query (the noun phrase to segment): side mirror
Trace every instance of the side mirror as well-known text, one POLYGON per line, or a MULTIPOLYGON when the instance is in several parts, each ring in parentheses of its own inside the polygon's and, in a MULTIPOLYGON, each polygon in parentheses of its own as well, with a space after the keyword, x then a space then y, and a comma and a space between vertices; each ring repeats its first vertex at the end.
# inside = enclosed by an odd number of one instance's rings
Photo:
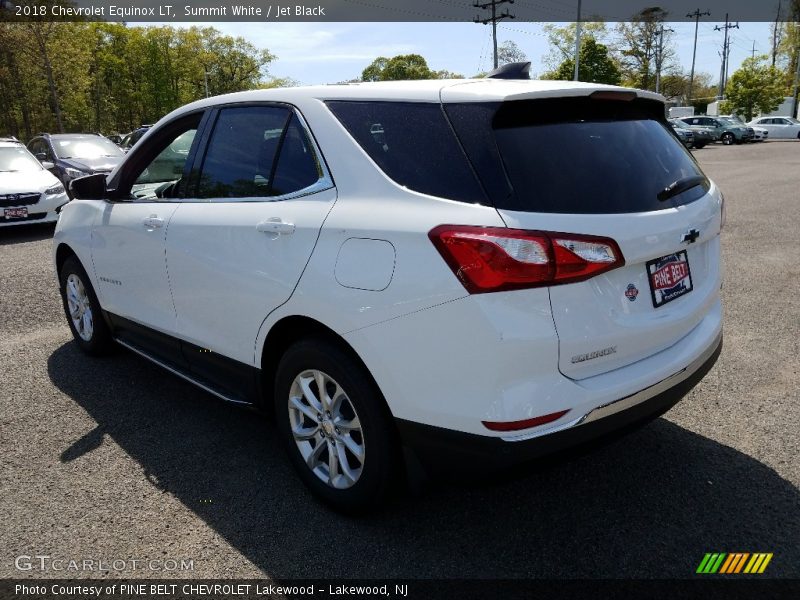
POLYGON ((40 152, 35 154, 36 159, 42 162, 47 160, 47 154, 43 152, 40 152))
POLYGON ((73 180, 69 184, 73 197, 77 199, 96 200, 105 199, 107 195, 106 180, 106 175, 101 173, 81 177, 73 180))
POLYGON ((49 170, 54 168, 55 167, 54 163, 47 161, 42 160, 44 161, 41 161, 41 165, 44 169, 49 170))

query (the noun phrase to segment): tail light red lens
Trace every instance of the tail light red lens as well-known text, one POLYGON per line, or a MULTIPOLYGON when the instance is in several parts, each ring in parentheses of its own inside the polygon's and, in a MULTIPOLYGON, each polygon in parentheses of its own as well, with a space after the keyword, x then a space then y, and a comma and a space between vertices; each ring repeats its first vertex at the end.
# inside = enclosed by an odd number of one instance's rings
POLYGON ((495 431, 507 432, 512 431, 517 431, 543 425, 557 420, 569 412, 568 410, 561 411, 529 419, 510 422, 496 422, 482 421, 483 425, 488 429, 495 431))
POLYGON ((451 269, 470 293, 482 293, 562 284, 584 280, 624 265, 624 259, 616 242, 608 238, 586 235, 487 227, 443 225, 430 230, 429 237, 451 269))

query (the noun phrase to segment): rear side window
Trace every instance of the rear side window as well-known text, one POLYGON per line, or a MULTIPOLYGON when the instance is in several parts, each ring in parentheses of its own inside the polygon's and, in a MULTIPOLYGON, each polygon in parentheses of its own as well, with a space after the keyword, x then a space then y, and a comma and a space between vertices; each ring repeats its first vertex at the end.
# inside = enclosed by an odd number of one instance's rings
POLYGON ((471 203, 486 203, 486 198, 439 104, 419 103, 328 101, 328 107, 362 148, 388 177, 400 185, 424 194, 471 203))
POLYGON ((658 200, 657 194, 675 181, 702 173, 691 155, 671 131, 663 116, 663 104, 645 100, 619 101, 584 98, 563 98, 555 100, 513 101, 497 105, 463 104, 445 105, 448 114, 485 186, 494 185, 493 202, 497 208, 519 211, 554 213, 597 214, 627 213, 660 210, 699 199, 708 190, 707 186, 698 186, 675 196, 664 202, 658 200), (487 115, 487 106, 492 106, 491 116, 487 115), (507 178, 504 186, 497 183, 507 178))

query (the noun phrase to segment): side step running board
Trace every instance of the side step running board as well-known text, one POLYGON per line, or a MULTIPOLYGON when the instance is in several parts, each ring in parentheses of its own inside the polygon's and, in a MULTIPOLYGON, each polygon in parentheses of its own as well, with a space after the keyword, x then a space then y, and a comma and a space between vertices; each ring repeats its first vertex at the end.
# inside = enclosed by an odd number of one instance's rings
POLYGON ((175 375, 213 395, 221 399, 226 402, 242 406, 253 406, 253 403, 235 399, 230 397, 219 391, 203 383, 165 363, 153 357, 136 347, 116 337, 115 341, 122 346, 175 375))

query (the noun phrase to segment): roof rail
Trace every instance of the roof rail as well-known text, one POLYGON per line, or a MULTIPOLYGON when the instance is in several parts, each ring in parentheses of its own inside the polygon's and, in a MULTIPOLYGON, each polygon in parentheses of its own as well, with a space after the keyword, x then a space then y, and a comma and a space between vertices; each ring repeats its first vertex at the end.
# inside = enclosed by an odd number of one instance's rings
POLYGON ((531 64, 530 60, 525 62, 517 62, 505 64, 493 70, 486 75, 486 78, 499 79, 530 79, 530 68, 531 64))

